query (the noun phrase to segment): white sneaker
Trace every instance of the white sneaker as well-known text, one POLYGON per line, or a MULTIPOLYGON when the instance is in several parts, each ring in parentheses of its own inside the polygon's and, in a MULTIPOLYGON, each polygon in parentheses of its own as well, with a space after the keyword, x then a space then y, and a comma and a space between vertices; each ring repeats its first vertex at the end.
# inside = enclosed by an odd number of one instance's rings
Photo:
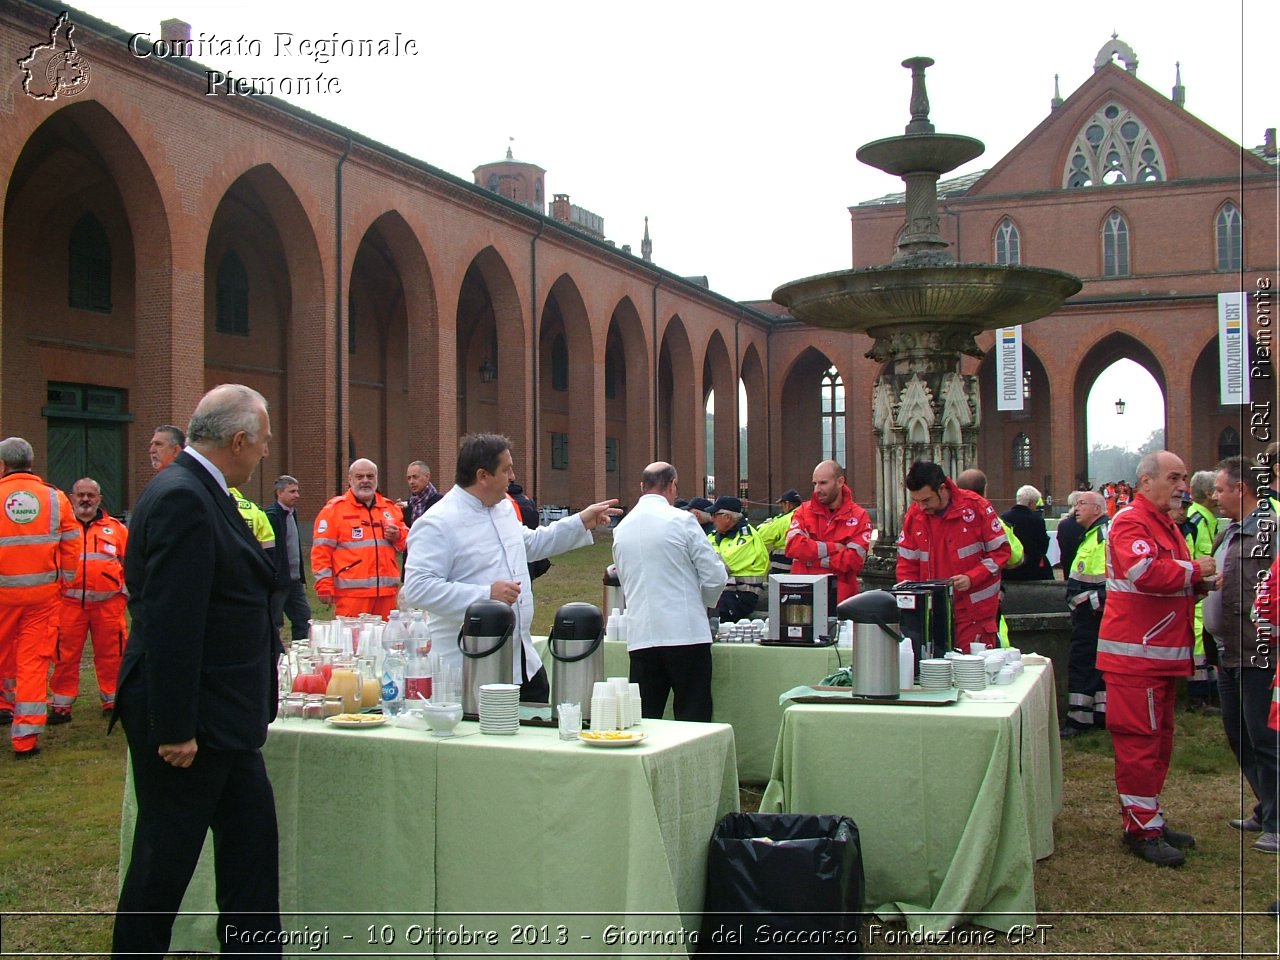
POLYGON ((1272 832, 1264 832, 1252 846, 1254 850, 1265 853, 1275 854, 1280 853, 1280 834, 1272 832))

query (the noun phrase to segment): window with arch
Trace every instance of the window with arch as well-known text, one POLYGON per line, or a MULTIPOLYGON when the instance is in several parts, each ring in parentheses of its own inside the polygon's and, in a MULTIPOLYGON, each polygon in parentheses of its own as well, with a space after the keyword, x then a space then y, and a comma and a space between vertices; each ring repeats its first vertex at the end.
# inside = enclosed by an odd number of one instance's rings
POLYGON ((1243 237, 1242 219, 1239 209, 1229 200, 1219 211, 1216 220, 1216 233, 1217 271, 1238 271, 1242 269, 1243 259, 1242 253, 1243 237))
POLYGON ((540 178, 535 181, 535 202, 541 207, 544 199, 543 188, 543 183, 540 178))
POLYGON ((111 251, 106 232, 99 220, 91 213, 85 213, 75 223, 70 233, 68 253, 68 305, 72 308, 111 312, 111 251))
POLYGON ((1112 101, 1095 113, 1077 134, 1064 171, 1063 186, 1068 189, 1093 187, 1103 185, 1157 182, 1166 180, 1165 167, 1159 146, 1145 124, 1127 108, 1112 101))
POLYGON ((215 329, 218 333, 241 336, 247 336, 249 332, 249 284, 247 272, 240 257, 232 250, 228 250, 221 259, 216 276, 216 314, 215 329))
POLYGON ((551 350, 551 388, 558 392, 567 392, 569 379, 568 370, 568 357, 567 344, 563 334, 557 334, 552 343, 551 350))
POLYGON ((1129 229, 1125 218, 1118 211, 1112 211, 1106 219, 1103 229, 1103 277, 1129 276, 1130 271, 1129 229))
POLYGON ((997 227, 995 237, 995 263, 1005 265, 1021 265, 1020 236, 1017 226, 1006 216, 997 227))
POLYGON ((1012 450, 1012 461, 1014 470, 1029 471, 1032 465, 1031 454, 1031 442, 1029 437, 1025 432, 1021 432, 1013 439, 1012 450))
POLYGON ((823 375, 821 383, 822 439, 823 458, 835 460, 845 465, 845 397, 843 381, 835 367, 831 365, 823 375))
POLYGON ((1219 435, 1217 445, 1219 461, 1230 457, 1239 456, 1241 452, 1241 446, 1240 435, 1237 430, 1228 425, 1219 435))

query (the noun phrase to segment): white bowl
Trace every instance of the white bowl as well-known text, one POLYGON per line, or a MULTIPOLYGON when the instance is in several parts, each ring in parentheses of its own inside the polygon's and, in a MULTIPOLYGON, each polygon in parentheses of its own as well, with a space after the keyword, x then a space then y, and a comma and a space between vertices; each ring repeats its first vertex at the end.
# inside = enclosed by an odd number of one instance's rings
POLYGON ((421 707, 422 714, 432 731, 432 735, 436 737, 449 737, 454 735, 454 729, 461 720, 463 713, 462 703, 435 704, 430 702, 421 707))

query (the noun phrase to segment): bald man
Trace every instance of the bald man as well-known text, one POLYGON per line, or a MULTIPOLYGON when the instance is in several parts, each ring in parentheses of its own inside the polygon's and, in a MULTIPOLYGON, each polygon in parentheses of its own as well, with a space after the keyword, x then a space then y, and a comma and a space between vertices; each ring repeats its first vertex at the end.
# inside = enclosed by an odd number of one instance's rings
POLYGON ((378 466, 370 460, 362 458, 352 462, 348 473, 349 488, 343 495, 330 499, 315 520, 311 558, 317 596, 326 605, 335 604, 337 616, 356 616, 362 613, 373 613, 385 619, 394 607, 401 581, 398 554, 403 551, 405 541, 401 509, 396 504, 378 492, 378 466))

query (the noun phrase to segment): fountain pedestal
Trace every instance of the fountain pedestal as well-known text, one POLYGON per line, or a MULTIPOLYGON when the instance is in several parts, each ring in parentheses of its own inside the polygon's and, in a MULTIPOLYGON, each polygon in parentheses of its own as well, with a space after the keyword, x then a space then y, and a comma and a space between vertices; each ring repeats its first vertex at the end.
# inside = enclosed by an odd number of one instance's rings
POLYGON ((1049 314, 1082 288, 1079 279, 1067 273, 1035 267, 956 262, 940 235, 937 212, 938 176, 982 154, 984 144, 970 137, 934 133, 923 73, 934 61, 918 56, 902 63, 912 71, 911 119, 903 135, 867 143, 856 152, 860 161, 902 177, 905 183, 907 223, 893 260, 887 265, 825 274, 785 284, 775 290, 772 298, 802 322, 830 328, 863 331, 876 341, 866 356, 884 364, 873 391, 872 416, 877 445, 877 521, 883 545, 895 543, 907 504, 903 481, 910 464, 920 459, 938 463, 949 476, 977 464, 977 441, 981 417, 977 378, 960 373, 961 355, 983 356, 974 338, 983 331, 1032 321, 1049 314))

